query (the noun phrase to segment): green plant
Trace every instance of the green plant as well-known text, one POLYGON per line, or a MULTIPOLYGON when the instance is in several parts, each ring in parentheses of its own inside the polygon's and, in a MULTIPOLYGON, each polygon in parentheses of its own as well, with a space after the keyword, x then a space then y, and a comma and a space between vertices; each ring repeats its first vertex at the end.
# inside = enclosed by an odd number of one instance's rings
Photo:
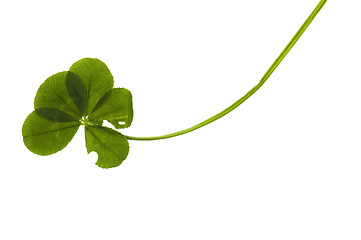
POLYGON ((210 123, 224 116, 236 108, 257 91, 266 81, 299 39, 326 2, 328 0, 321 0, 313 11, 291 40, 264 75, 258 84, 237 101, 223 111, 200 123, 184 130, 164 135, 152 137, 136 137, 123 135, 114 129, 103 126, 103 121, 107 120, 117 129, 125 128, 130 126, 133 118, 132 97, 131 92, 124 88, 113 88, 114 83, 112 75, 106 65, 98 59, 84 58, 74 63, 68 71, 58 73, 48 78, 39 88, 35 97, 34 104, 35 109, 26 119, 23 125, 22 133, 25 146, 34 153, 40 155, 49 155, 57 152, 66 147, 77 131, 80 125, 84 125, 85 129, 86 146, 88 153, 95 151, 98 155, 97 166, 104 168, 112 168, 120 165, 127 156, 129 151, 129 145, 128 140, 156 140, 174 137, 193 131, 210 123))
POLYGON ((71 140, 77 131, 80 125, 85 125, 86 146, 88 153, 95 150, 98 154, 97 165, 103 168, 109 168, 117 166, 126 158, 129 151, 129 145, 127 139, 120 133, 110 128, 102 126, 103 121, 107 119, 116 129, 130 127, 133 118, 132 99, 131 93, 127 89, 121 88, 113 88, 113 77, 105 64, 97 59, 86 58, 78 61, 71 66, 70 70, 58 73, 48 78, 39 88, 35 97, 34 104, 35 109, 25 120, 22 131, 24 142, 27 148, 34 153, 41 155, 49 155, 59 151, 65 147, 71 140))

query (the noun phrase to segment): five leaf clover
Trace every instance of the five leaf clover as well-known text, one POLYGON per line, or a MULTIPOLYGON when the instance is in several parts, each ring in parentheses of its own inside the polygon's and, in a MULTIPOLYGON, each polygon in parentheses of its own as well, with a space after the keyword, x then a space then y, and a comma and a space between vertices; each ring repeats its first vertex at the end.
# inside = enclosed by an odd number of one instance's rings
POLYGON ((126 159, 129 151, 129 144, 127 138, 114 129, 103 126, 104 119, 109 122, 117 129, 125 128, 130 126, 133 118, 132 97, 130 91, 124 88, 113 88, 114 82, 113 77, 108 68, 104 63, 97 59, 89 58, 85 58, 76 62, 70 67, 69 71, 64 71, 53 75, 47 79, 39 88, 35 96, 34 105, 35 110, 28 115, 23 125, 22 132, 24 144, 31 151, 36 154, 45 156, 58 152, 67 146, 76 133, 80 125, 85 125, 85 136, 87 152, 89 153, 93 151, 97 152, 98 158, 96 164, 102 168, 110 168, 118 166, 126 159))
POLYGON ((72 65, 69 71, 61 72, 50 77, 40 86, 34 101, 35 110, 25 120, 22 131, 24 142, 29 150, 40 155, 49 155, 61 150, 70 142, 80 125, 85 125, 86 146, 88 153, 95 151, 98 155, 97 165, 104 168, 118 167, 127 156, 129 151, 129 145, 128 140, 150 141, 176 137, 193 131, 211 123, 223 117, 238 107, 258 90, 267 80, 286 56, 302 35, 325 4, 327 0, 321 0, 293 37, 256 85, 237 101, 219 113, 191 127, 165 135, 145 137, 126 136, 112 129, 103 126, 104 119, 112 124, 116 129, 130 127, 133 118, 132 95, 128 90, 123 88, 113 88, 113 77, 105 64, 97 59, 86 58, 80 60, 72 65))

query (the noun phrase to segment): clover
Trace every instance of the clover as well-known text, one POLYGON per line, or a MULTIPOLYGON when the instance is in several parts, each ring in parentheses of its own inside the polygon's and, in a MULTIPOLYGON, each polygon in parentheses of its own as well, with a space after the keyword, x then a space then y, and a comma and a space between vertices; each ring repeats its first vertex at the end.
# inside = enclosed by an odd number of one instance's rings
POLYGON ((105 64, 98 59, 84 58, 74 63, 68 71, 58 73, 48 78, 38 89, 34 102, 35 110, 26 118, 22 130, 24 144, 32 152, 41 155, 49 155, 64 149, 74 136, 80 125, 84 125, 87 153, 95 151, 98 155, 97 165, 102 168, 110 168, 118 166, 126 159, 129 151, 129 145, 128 140, 139 140, 146 141, 170 138, 185 134, 200 128, 224 116, 234 110, 256 92, 268 79, 296 43, 328 0, 321 0, 303 24, 256 85, 237 101, 219 113, 187 129, 164 135, 148 137, 138 137, 122 135, 117 129, 125 128, 130 126, 133 118, 132 97, 131 92, 124 88, 113 88, 114 83, 113 77, 105 64), (110 122, 116 129, 110 128, 103 126, 104 121, 110 122))
POLYGON ((130 126, 133 118, 132 97, 130 91, 124 88, 113 88, 114 82, 113 77, 106 65, 98 59, 85 58, 76 62, 70 67, 69 71, 60 72, 51 76, 39 87, 34 100, 34 111, 28 115, 23 125, 22 131, 24 143, 29 150, 36 154, 46 156, 57 152, 65 148, 72 139, 82 124, 85 128, 85 136, 87 152, 89 153, 93 151, 97 152, 98 158, 96 164, 102 168, 109 168, 119 166, 127 156, 129 151, 129 144, 127 138, 117 131, 102 125, 105 120, 112 124, 116 129, 125 128, 130 126))

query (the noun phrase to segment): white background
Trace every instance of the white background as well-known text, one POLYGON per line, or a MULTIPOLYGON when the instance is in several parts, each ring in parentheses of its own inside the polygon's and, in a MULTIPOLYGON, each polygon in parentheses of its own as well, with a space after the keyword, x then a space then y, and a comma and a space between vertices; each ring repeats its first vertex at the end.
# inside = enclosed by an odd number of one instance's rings
POLYGON ((115 78, 115 87, 127 87, 133 94, 135 116, 132 126, 122 132, 134 136, 151 136, 169 133, 189 127, 219 112, 234 102, 255 85, 317 4, 317 0, 204 1, 200 0, 165 1, 76 1, 14 1, 0 2, 1 135, 0 180, 0 239, 102 239, 106 240, 171 239, 361 239, 361 154, 360 1, 329 1, 290 53, 262 88, 241 106, 225 117, 197 131, 171 139, 149 142, 130 141, 130 154, 120 167, 108 170, 100 169, 94 164, 98 155, 86 153, 83 128, 79 130, 71 143, 63 151, 47 157, 38 156, 30 152, 22 143, 21 128, 26 117, 33 109, 33 99, 40 84, 51 75, 68 69, 73 62, 85 57, 99 58, 107 64, 115 78))

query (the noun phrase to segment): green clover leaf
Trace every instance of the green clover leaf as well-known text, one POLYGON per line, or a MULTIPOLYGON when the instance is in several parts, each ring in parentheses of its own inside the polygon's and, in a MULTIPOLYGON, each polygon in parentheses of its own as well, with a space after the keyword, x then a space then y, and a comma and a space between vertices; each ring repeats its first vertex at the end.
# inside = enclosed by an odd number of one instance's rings
POLYGON ((36 154, 46 156, 57 152, 61 150, 66 147, 73 137, 77 131, 80 125, 80 121, 64 122, 58 122, 46 119, 40 116, 37 111, 33 111, 26 119, 23 126, 22 131, 23 138, 25 146, 31 151, 36 154))
POLYGON ((101 125, 104 120, 106 120, 112 124, 116 129, 122 128, 126 128, 130 126, 133 118, 132 97, 130 91, 124 88, 116 88, 110 90, 102 97, 89 115, 89 120, 93 122, 101 125))
POLYGON ((116 129, 130 127, 133 117, 132 100, 132 96, 129 90, 122 88, 113 88, 113 77, 105 64, 97 59, 85 58, 78 61, 71 66, 70 71, 66 71, 55 74, 47 79, 39 88, 35 97, 34 104, 35 109, 26 119, 23 125, 22 132, 24 144, 31 151, 36 154, 45 156, 58 152, 67 146, 76 133, 80 125, 85 125, 85 132, 86 146, 88 153, 95 151, 98 155, 97 166, 104 168, 110 168, 118 166, 126 159, 129 151, 129 143, 125 136, 115 130, 102 126, 104 120, 109 121, 116 129))
POLYGON ((110 168, 114 167, 119 166, 122 162, 127 156, 129 151, 129 144, 127 139, 123 135, 116 131, 112 129, 104 127, 94 126, 88 125, 85 129, 86 146, 88 153, 94 151, 98 153, 98 159, 96 163, 99 167, 104 168, 110 168))
POLYGON ((75 104, 68 90, 66 82, 69 77, 70 79, 73 74, 69 74, 69 72, 65 71, 53 75, 47 79, 45 81, 39 88, 36 94, 34 101, 34 105, 35 109, 44 108, 54 108, 67 114, 79 119, 82 115, 78 108, 75 104))
POLYGON ((80 77, 83 81, 85 85, 87 94, 87 106, 85 110, 85 115, 88 115, 104 94, 113 88, 114 82, 113 77, 108 68, 104 63, 97 59, 88 58, 84 58, 76 62, 70 67, 69 71, 80 77))

